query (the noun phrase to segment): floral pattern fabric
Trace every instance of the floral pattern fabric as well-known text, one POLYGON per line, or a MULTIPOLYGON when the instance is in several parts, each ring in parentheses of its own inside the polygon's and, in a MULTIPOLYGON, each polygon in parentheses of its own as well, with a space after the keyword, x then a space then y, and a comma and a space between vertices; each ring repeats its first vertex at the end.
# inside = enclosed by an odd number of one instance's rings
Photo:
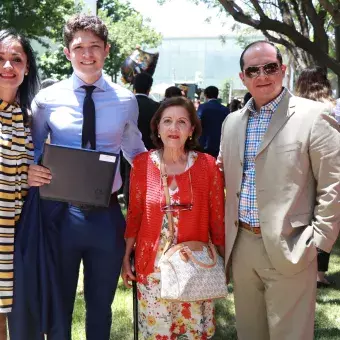
MULTIPOLYGON (((214 306, 214 302, 210 300, 190 303, 186 302, 171 302, 160 298, 161 292, 160 273, 158 268, 158 264, 164 250, 169 234, 169 228, 166 214, 164 214, 159 245, 154 266, 154 272, 144 277, 137 277, 137 288, 139 319, 139 330, 142 336, 146 340, 203 340, 211 338, 215 331, 214 306)), ((177 187, 175 190, 169 190, 172 205, 179 202, 179 191, 177 187)), ((177 235, 178 215, 175 211, 173 214, 173 220, 175 231, 174 243, 177 243, 177 235)), ((188 167, 191 167, 197 158, 196 152, 189 152, 188 167)), ((151 154, 152 161, 160 168, 159 153, 156 151, 151 154)))

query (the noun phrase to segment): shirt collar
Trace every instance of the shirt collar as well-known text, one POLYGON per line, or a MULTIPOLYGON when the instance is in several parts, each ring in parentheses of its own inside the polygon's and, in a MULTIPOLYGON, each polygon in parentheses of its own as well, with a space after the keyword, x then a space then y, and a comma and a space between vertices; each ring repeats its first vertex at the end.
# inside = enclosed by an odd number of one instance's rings
POLYGON ((148 95, 141 93, 136 93, 135 96, 143 96, 148 98, 148 95))
MULTIPOLYGON (((274 113, 278 107, 281 101, 286 94, 287 93, 287 89, 284 87, 283 86, 281 93, 274 99, 272 101, 261 107, 261 111, 267 111, 265 112, 271 111, 269 112, 274 113)), ((246 107, 251 113, 252 114, 257 114, 257 111, 254 104, 255 104, 254 99, 255 98, 252 98, 247 102, 246 107)))
MULTIPOLYGON (((87 86, 90 85, 86 83, 81 79, 74 73, 73 73, 71 77, 73 85, 73 90, 75 90, 83 86, 87 86)), ((106 91, 107 87, 106 86, 106 82, 102 74, 101 76, 97 81, 92 84, 91 85, 95 86, 100 89, 104 91, 106 91)))

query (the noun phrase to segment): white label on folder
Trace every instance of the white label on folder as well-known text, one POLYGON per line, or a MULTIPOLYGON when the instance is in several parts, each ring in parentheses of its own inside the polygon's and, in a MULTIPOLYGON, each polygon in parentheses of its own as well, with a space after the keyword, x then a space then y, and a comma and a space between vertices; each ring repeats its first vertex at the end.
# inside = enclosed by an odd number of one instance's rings
POLYGON ((116 161, 116 157, 114 156, 102 154, 100 154, 99 160, 101 161, 114 163, 116 161))

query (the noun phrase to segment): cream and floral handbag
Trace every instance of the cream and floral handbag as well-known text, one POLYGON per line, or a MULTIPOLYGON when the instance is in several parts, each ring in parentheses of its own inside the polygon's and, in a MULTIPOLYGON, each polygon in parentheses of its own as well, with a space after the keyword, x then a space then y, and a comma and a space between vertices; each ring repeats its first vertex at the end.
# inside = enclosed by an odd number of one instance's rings
MULTIPOLYGON (((225 297, 227 293, 226 276, 223 258, 217 253, 214 245, 210 242, 206 243, 198 241, 189 241, 173 245, 174 234, 173 217, 171 212, 166 212, 167 214, 170 236, 162 256, 159 262, 159 266, 161 274, 161 298, 168 300, 179 301, 198 301, 225 297)), ((161 174, 165 197, 167 205, 170 205, 170 198, 167 177, 163 164, 161 164, 161 174)))

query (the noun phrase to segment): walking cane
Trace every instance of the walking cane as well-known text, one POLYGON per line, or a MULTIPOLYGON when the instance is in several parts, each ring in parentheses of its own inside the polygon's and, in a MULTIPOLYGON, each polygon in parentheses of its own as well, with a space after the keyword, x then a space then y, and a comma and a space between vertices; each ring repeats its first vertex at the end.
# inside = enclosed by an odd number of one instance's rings
MULTIPOLYGON (((133 293, 133 318, 134 336, 134 340, 138 340, 138 308, 137 289, 137 285, 136 281, 132 281, 133 293)), ((131 266, 133 274, 136 275, 134 263, 135 257, 134 251, 133 253, 132 251, 130 259, 131 261, 131 266)))

